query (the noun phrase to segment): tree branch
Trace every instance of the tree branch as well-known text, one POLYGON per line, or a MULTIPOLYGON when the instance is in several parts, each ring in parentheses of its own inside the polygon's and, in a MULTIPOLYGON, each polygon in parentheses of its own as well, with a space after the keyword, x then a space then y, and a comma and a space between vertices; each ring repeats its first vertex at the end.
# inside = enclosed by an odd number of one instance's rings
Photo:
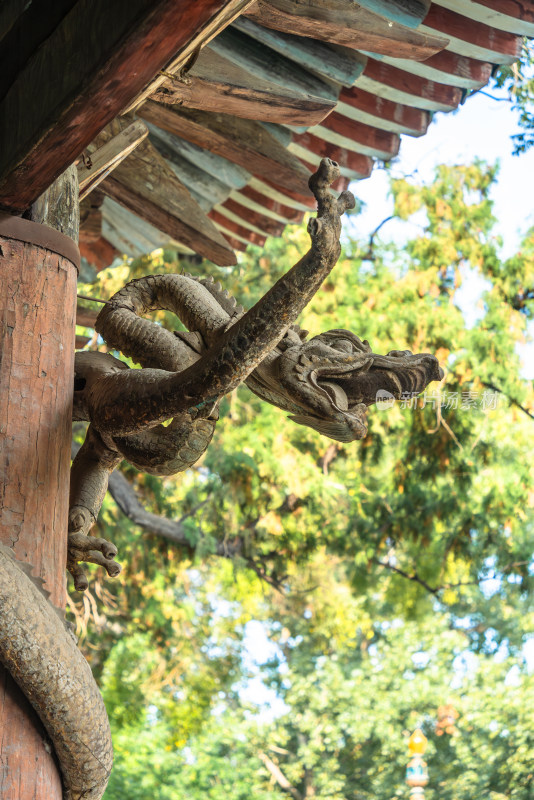
POLYGON ((415 571, 412 575, 388 562, 383 562, 377 559, 372 559, 380 566, 389 569, 400 575, 410 581, 418 583, 430 593, 436 596, 443 587, 432 587, 425 581, 418 576, 415 571))
POLYGON ((259 751, 258 756, 280 787, 289 793, 297 800, 304 800, 301 794, 288 780, 275 762, 270 759, 265 753, 259 751))
POLYGON ((513 398, 500 388, 489 382, 481 381, 482 385, 483 385, 492 390, 501 394, 507 398, 511 404, 515 405, 518 408, 531 419, 534 420, 534 414, 533 414, 516 400, 513 398))
POLYGON ((374 229, 370 235, 369 239, 367 252, 362 256, 362 260, 374 260, 374 240, 376 236, 382 227, 388 222, 394 219, 394 215, 390 215, 379 223, 379 225, 374 229))

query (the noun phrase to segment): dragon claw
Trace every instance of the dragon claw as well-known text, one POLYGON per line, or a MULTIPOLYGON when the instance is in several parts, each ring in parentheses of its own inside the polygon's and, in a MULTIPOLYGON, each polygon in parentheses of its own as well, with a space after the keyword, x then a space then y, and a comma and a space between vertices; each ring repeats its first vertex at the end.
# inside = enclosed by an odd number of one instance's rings
MULTIPOLYGON (((105 568, 109 577, 116 577, 121 571, 121 566, 114 559, 118 552, 117 547, 112 543, 102 538, 90 536, 75 527, 68 535, 68 547, 67 568, 73 577, 75 586, 78 591, 84 591, 88 586, 88 581, 84 570, 79 562, 93 563, 105 568)), ((69 527, 78 525, 81 517, 87 523, 87 515, 78 509, 75 513, 69 516, 69 527)))

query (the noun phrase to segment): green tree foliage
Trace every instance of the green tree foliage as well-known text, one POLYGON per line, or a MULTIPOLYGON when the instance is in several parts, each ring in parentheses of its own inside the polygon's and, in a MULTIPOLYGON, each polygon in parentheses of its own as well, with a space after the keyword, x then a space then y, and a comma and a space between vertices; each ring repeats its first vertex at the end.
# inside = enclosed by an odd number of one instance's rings
MULTIPOLYGON (((530 456, 534 417, 533 385, 523 377, 517 346, 526 342, 534 308, 534 230, 527 231, 518 253, 503 261, 492 215, 491 189, 497 170, 479 163, 465 167, 439 167, 432 186, 401 179, 392 182, 396 218, 417 223, 420 232, 403 242, 383 244, 378 234, 364 242, 355 235, 359 218, 353 216, 341 260, 300 321, 311 334, 342 326, 369 340, 374 352, 402 349, 435 353, 447 372, 442 382, 431 385, 422 399, 370 411, 369 436, 361 442, 341 446, 287 420, 284 412, 261 403, 244 386, 225 399, 215 439, 200 464, 182 475, 161 481, 125 468, 128 481, 147 511, 181 521, 186 542, 180 547, 127 520, 108 496, 99 525, 101 535, 116 542, 126 570, 119 584, 95 576, 88 598, 71 604, 111 715, 118 761, 106 798, 251 797, 270 800, 283 794, 334 800, 404 796, 405 736, 420 721, 429 737, 433 780, 428 797, 532 800, 531 747, 526 716, 533 687, 520 656, 534 619, 531 606, 534 490, 534 470, 530 456), (262 619, 281 655, 264 669, 265 679, 289 707, 288 714, 268 724, 239 698, 247 668, 242 659, 244 625, 249 619, 262 619), (460 714, 457 735, 439 738, 433 732, 437 706, 451 699, 460 714), (461 310, 468 277, 484 277, 488 287, 469 326, 461 310), (462 652, 477 668, 457 671, 462 652), (275 775, 278 766, 291 786, 283 789, 275 775)), ((300 229, 248 252, 234 271, 188 263, 186 270, 213 274, 248 308, 307 249, 307 235, 300 229)), ((160 253, 105 273, 99 291, 104 298, 134 275, 181 269, 169 253, 160 253)), ((175 325, 168 314, 157 314, 162 324, 175 325)))

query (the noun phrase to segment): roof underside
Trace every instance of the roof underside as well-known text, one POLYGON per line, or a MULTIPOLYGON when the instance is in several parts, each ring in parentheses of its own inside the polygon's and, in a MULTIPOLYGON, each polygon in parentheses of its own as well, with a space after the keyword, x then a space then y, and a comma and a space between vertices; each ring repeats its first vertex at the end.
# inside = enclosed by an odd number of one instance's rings
POLYGON ((280 235, 286 224, 300 222, 305 212, 313 207, 313 199, 307 188, 307 177, 325 155, 338 162, 343 176, 336 189, 370 176, 375 161, 387 161, 398 153, 402 136, 424 136, 434 113, 453 111, 471 93, 486 85, 496 67, 518 59, 523 36, 534 36, 534 5, 526 0, 361 0, 358 5, 348 0, 259 0, 207 44, 184 71, 163 70, 127 110, 146 122, 149 137, 84 200, 84 223, 81 235, 82 253, 101 269, 118 252, 136 256, 171 243, 184 252, 196 252, 220 264, 233 264, 235 250, 244 250, 250 242, 261 246, 268 235, 280 235))

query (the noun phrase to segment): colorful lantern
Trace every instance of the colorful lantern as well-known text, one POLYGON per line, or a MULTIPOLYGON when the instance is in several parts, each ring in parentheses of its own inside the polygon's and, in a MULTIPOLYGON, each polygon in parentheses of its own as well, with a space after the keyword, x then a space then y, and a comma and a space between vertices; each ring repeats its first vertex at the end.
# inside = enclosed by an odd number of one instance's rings
POLYGON ((417 729, 411 736, 408 742, 408 745, 411 758, 407 766, 406 775, 406 782, 410 787, 410 796, 411 800, 424 800, 424 787, 428 782, 428 777, 427 764, 422 758, 427 746, 427 740, 421 730, 417 729))

